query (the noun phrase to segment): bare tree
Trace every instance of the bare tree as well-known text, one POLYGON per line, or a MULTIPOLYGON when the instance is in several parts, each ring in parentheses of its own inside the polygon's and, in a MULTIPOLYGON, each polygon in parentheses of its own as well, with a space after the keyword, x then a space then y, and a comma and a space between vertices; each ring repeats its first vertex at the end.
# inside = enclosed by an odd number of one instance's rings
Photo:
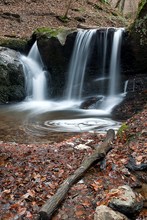
POLYGON ((68 3, 65 13, 63 16, 65 18, 67 18, 68 12, 70 8, 72 1, 73 0, 69 0, 68 3))
POLYGON ((125 4, 125 0, 118 0, 115 6, 115 8, 119 8, 121 12, 123 12, 125 4))

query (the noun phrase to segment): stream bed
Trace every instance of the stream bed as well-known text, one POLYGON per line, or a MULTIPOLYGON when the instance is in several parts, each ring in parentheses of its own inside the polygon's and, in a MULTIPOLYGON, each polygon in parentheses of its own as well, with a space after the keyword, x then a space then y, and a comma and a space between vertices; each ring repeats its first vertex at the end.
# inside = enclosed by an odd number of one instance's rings
POLYGON ((107 112, 103 110, 89 110, 79 109, 76 104, 70 103, 62 102, 62 106, 60 102, 51 102, 48 101, 44 102, 24 102, 19 104, 7 105, 0 105, 0 141, 9 142, 27 143, 46 142, 60 141, 66 137, 75 135, 75 133, 88 132, 100 132, 104 133, 110 128, 117 130, 120 125, 120 123, 111 119, 111 115, 107 112))

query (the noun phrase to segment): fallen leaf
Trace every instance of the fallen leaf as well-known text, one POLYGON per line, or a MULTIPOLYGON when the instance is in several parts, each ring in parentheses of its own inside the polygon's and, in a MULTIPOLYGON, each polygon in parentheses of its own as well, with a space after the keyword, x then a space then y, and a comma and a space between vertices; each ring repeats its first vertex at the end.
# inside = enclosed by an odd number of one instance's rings
POLYGON ((78 217, 83 215, 84 214, 82 210, 77 211, 75 213, 77 217, 78 215, 78 217))

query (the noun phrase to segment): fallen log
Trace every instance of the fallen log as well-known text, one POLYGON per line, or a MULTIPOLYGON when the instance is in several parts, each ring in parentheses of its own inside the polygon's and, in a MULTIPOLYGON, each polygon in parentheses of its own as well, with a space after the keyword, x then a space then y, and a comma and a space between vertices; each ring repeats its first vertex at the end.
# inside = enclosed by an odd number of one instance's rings
POLYGON ((111 148, 111 144, 114 139, 115 135, 114 130, 110 129, 111 130, 108 130, 105 140, 102 143, 102 144, 96 146, 96 150, 89 156, 86 158, 78 169, 63 182, 57 191, 54 196, 53 196, 49 199, 46 202, 42 207, 39 212, 39 215, 38 220, 50 220, 53 214, 57 208, 61 203, 64 199, 67 193, 73 184, 77 182, 83 175, 94 163, 99 161, 103 159, 110 150, 111 148))

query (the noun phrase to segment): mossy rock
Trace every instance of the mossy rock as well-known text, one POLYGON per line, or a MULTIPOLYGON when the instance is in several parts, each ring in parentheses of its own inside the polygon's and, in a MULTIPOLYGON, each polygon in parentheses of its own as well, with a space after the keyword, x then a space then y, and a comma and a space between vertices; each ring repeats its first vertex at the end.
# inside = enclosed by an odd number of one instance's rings
POLYGON ((146 6, 147 2, 146 0, 142 0, 139 5, 137 17, 139 17, 143 15, 145 16, 146 15, 146 11, 145 6, 146 8, 145 4, 146 6))
POLYGON ((121 140, 123 138, 124 134, 128 129, 129 128, 128 125, 127 126, 124 122, 118 130, 117 135, 121 140))
POLYGON ((36 29, 33 34, 33 38, 37 39, 40 38, 57 38, 62 45, 64 45, 66 40, 66 37, 70 34, 78 30, 74 29, 72 29, 63 27, 57 28, 43 27, 39 27, 41 28, 36 29))
POLYGON ((27 39, 15 38, 11 38, 5 37, 7 38, 0 38, 0 46, 9 48, 23 53, 26 53, 28 49, 28 41, 27 39))

